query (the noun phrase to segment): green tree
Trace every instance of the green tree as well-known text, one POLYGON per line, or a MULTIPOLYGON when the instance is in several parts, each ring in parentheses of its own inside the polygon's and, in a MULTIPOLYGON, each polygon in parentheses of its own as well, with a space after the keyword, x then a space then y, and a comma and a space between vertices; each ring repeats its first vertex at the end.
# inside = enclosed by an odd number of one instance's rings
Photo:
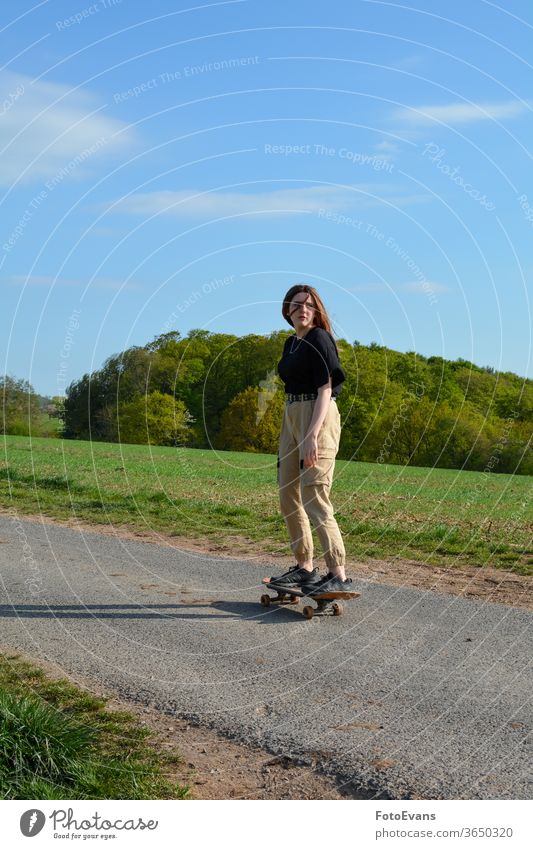
POLYGON ((175 445, 186 441, 190 428, 191 418, 182 402, 160 392, 155 391, 145 396, 140 396, 130 402, 123 403, 119 406, 118 425, 118 432, 121 442, 126 443, 161 445, 175 445))
POLYGON ((64 405, 64 437, 70 439, 90 439, 90 402, 92 396, 93 404, 95 396, 90 394, 90 383, 91 379, 90 375, 85 374, 78 380, 73 382, 67 387, 64 405))
POLYGON ((15 435, 29 435, 33 432, 35 436, 41 417, 39 400, 32 387, 28 381, 5 375, 0 378, 0 396, 2 407, 2 415, 0 421, 0 432, 15 435))
POLYGON ((216 447, 225 450, 264 453, 277 453, 285 400, 283 392, 276 388, 273 381, 271 389, 249 387, 241 392, 232 400, 223 414, 220 430, 216 440, 216 447))

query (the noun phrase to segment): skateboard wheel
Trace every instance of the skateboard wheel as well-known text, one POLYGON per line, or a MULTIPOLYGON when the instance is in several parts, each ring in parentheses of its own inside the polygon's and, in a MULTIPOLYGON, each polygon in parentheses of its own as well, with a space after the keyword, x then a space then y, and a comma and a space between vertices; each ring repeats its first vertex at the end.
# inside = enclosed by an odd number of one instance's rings
POLYGON ((290 603, 293 604, 298 604, 299 600, 300 599, 296 596, 290 596, 290 603))
POLYGON ((310 606, 305 606, 303 609, 303 614, 306 619, 312 619, 314 614, 314 608, 310 606))
POLYGON ((260 601, 262 606, 266 607, 270 606, 271 600, 270 596, 267 594, 263 594, 261 597, 260 601))
POLYGON ((333 614, 334 616, 338 616, 342 615, 343 611, 343 607, 341 603, 339 602, 333 602, 332 607, 333 614))

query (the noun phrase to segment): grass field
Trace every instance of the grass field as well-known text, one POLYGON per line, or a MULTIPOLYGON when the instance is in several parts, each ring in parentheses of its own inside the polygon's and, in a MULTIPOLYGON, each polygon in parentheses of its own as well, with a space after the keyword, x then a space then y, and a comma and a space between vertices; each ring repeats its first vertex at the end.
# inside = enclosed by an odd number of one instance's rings
MULTIPOLYGON (((0 506, 15 506, 19 513, 41 514, 62 519, 73 517, 98 524, 111 524, 175 535, 219 541, 248 540, 256 551, 289 553, 285 528, 278 506, 275 456, 240 453, 6 436, 0 468, 0 506)), ((332 497, 349 557, 363 560, 396 556, 438 565, 490 566, 509 569, 523 575, 533 575, 532 520, 533 516, 532 477, 337 461, 332 497)))

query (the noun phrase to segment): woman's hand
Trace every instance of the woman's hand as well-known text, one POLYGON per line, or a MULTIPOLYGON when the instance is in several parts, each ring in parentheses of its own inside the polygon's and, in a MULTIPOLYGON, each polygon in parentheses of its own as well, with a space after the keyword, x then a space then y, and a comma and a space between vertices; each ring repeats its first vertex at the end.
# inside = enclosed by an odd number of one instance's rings
POLYGON ((304 461, 304 467, 308 468, 310 467, 314 467, 318 461, 318 454, 317 435, 312 432, 305 436, 303 445, 304 461))

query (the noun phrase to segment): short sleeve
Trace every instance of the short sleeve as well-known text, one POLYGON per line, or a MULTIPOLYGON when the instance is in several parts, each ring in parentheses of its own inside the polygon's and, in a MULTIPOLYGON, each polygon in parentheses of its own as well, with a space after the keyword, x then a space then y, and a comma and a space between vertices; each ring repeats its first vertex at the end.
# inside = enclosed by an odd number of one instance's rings
POLYGON ((347 378, 340 365, 339 359, 335 343, 328 332, 319 327, 309 342, 311 349, 311 367, 313 384, 317 389, 328 383, 330 375, 332 382, 332 387, 337 386, 347 378))

